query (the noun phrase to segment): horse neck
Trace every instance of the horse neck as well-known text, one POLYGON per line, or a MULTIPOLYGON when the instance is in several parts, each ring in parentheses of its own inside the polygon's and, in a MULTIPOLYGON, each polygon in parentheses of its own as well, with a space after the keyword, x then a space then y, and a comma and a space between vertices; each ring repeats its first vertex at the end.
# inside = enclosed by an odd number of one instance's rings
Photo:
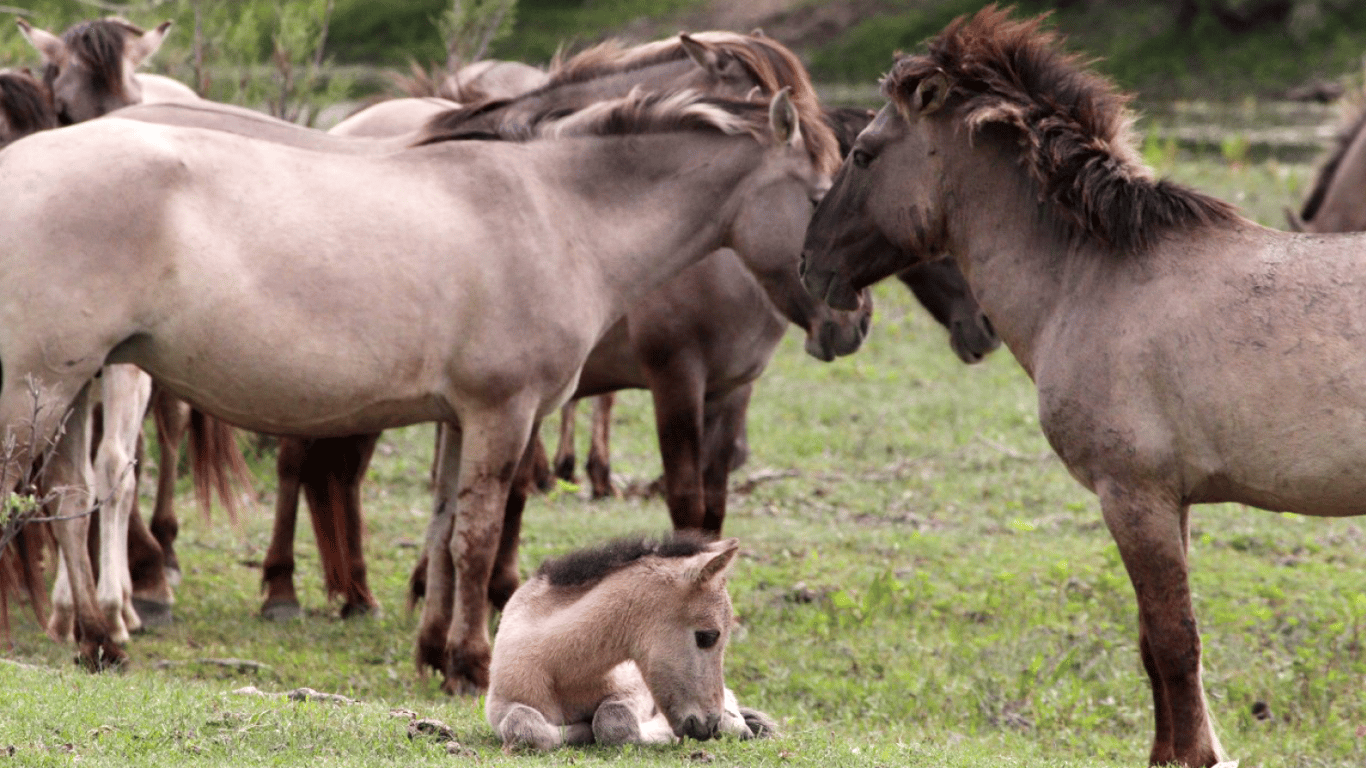
POLYGON ((958 203, 946 212, 949 251, 957 262, 976 299, 1000 337, 1025 370, 1033 377, 1035 349, 1041 333, 1076 275, 1073 264, 1107 262, 1084 251, 1092 246, 1071 242, 1062 226, 1043 210, 1034 187, 1012 151, 986 136, 978 135, 969 150, 952 153, 958 160, 948 160, 943 174, 949 187, 941 197, 958 203))
POLYGON ((1366 229, 1366 124, 1357 130, 1343 155, 1327 188, 1317 211, 1311 220, 1305 222, 1306 230, 1313 232, 1346 232, 1366 229))
POLYGON ((728 244, 729 231, 750 189, 745 179, 763 163, 765 149, 751 138, 696 132, 677 132, 582 141, 560 140, 563 186, 575 199, 575 209, 584 212, 564 227, 580 229, 576 241, 599 243, 583 255, 596 271, 613 302, 609 321, 614 321, 640 297, 716 249, 728 244))

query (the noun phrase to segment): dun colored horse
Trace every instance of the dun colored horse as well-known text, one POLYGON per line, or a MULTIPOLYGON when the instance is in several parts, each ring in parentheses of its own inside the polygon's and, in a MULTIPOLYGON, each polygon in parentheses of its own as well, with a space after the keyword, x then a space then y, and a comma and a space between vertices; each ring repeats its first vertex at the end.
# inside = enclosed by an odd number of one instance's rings
MULTIPOLYGON (((89 381, 104 363, 135 363, 171 390, 211 414, 256 431, 311 436, 347 435, 425 421, 445 421, 435 512, 427 535, 427 595, 417 641, 419 663, 442 670, 449 691, 475 691, 487 686, 489 593, 510 484, 535 423, 570 397, 591 346, 641 294, 724 244, 791 254, 799 251, 800 229, 838 160, 832 137, 814 109, 799 110, 784 92, 765 105, 681 94, 633 96, 549 121, 537 129, 546 138, 526 143, 443 140, 379 157, 321 153, 221 132, 107 118, 29 137, 0 154, 0 172, 15 181, 0 212, 1 363, 0 426, 17 450, 5 462, 5 481, 12 489, 27 473, 33 449, 55 438, 62 456, 76 457, 82 431, 57 432, 62 416, 87 398, 89 381), (36 418, 24 383, 32 379, 41 386, 36 418)), ((77 604, 77 638, 83 654, 94 659, 112 646, 104 619, 90 605, 77 604)), ((82 540, 58 528, 64 557, 78 558, 82 540)), ((67 485, 89 488, 88 479, 68 472, 67 485)))
POLYGON ((1321 167, 1314 185, 1299 214, 1289 216, 1292 228, 1298 231, 1323 233, 1328 232, 1352 232, 1366 230, 1366 107, 1363 107, 1339 132, 1335 149, 1321 167))
POLYGON ((685 736, 703 740, 727 734, 745 739, 772 734, 774 722, 761 712, 740 709, 732 692, 724 686, 724 652, 734 618, 725 578, 739 546, 735 538, 711 542, 698 535, 678 534, 662 541, 621 540, 545 562, 533 577, 513 594, 502 615, 493 649, 486 717, 505 744, 548 750, 568 744, 669 743, 685 736))
POLYGON ((1192 607, 1187 558, 1191 504, 1226 502, 1324 517, 1366 513, 1366 484, 1359 465, 1366 450, 1366 361, 1361 342, 1366 322, 1366 235, 1293 235, 1260 227, 1215 198, 1154 178, 1135 148, 1125 96, 1065 52, 1037 20, 1016 21, 994 6, 954 22, 929 44, 927 53, 900 58, 882 85, 889 102, 859 139, 809 226, 804 254, 805 284, 836 307, 854 306, 858 289, 916 262, 951 253, 1004 342, 1038 386, 1040 427, 1072 475, 1096 496, 1137 595, 1140 657, 1151 682, 1155 719, 1151 763, 1211 767, 1225 758, 1210 719, 1201 681, 1201 644, 1192 607))

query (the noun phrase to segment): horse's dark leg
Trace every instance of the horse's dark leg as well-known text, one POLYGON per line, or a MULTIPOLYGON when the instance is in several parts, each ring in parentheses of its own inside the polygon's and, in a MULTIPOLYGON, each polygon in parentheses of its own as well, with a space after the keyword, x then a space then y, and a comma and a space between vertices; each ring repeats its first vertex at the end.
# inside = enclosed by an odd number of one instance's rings
POLYGON ((533 445, 540 442, 536 437, 538 429, 533 427, 532 438, 510 489, 504 515, 503 527, 489 586, 489 602, 500 611, 520 584, 517 559, 522 516, 534 478, 532 460, 534 456, 533 445))
POLYGON ((577 400, 571 399, 560 408, 560 427, 558 444, 554 460, 554 476, 569 482, 573 482, 575 477, 574 468, 576 461, 575 441, 577 400))
POLYGON ((172 621, 172 605, 174 601, 174 594, 167 578, 162 550, 145 523, 135 501, 130 514, 128 537, 128 554, 130 574, 132 582, 132 601, 144 628, 167 624, 172 621))
POLYGON ((293 581, 295 566, 293 549, 302 469, 306 454, 307 440, 299 438, 280 438, 277 449, 277 467, 278 485, 272 536, 262 567, 262 583, 266 595, 261 611, 263 617, 279 622, 300 616, 300 606, 293 581))
POLYGON ((719 536, 725 519, 729 477, 737 445, 743 434, 747 410, 753 387, 751 383, 707 400, 704 406, 703 483, 705 513, 702 528, 709 533, 719 536))
POLYGON ((156 497, 149 530, 160 547, 169 585, 174 586, 180 582, 181 572, 173 544, 178 534, 178 524, 174 503, 180 445, 189 426, 190 408, 188 404, 157 386, 153 392, 152 408, 157 428, 158 453, 159 459, 156 497))
POLYGON ((545 449, 544 442, 540 435, 537 433, 532 435, 531 452, 531 463, 530 467, 533 487, 542 492, 547 492, 554 486, 555 476, 551 469, 549 458, 545 449))
POLYGON ((657 431, 663 467, 666 502, 675 529, 703 529, 705 522, 705 512, 702 488, 702 417, 704 390, 704 378, 699 365, 689 365, 687 360, 674 360, 667 366, 647 368, 645 374, 653 398, 657 431))
POLYGON ((1152 687, 1155 716, 1155 735, 1149 762, 1154 765, 1213 766, 1222 759, 1222 749, 1212 729, 1201 681, 1201 645, 1191 603, 1186 556, 1189 509, 1169 491, 1134 484, 1125 486, 1109 479, 1096 484, 1106 522, 1115 540, 1135 590, 1139 609, 1140 645, 1143 663, 1152 687))
POLYGON ((589 455, 586 466, 592 489, 592 498, 599 499, 612 497, 617 495, 610 478, 610 437, 611 415, 615 397, 614 393, 604 393, 594 398, 594 408, 592 416, 592 429, 589 455))

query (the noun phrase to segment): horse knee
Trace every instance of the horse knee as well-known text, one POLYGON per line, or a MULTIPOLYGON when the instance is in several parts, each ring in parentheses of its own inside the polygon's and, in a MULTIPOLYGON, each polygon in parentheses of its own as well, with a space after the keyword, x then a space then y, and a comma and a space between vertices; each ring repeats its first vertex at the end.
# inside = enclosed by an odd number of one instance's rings
POLYGON ((559 729, 549 723, 540 712, 526 705, 516 704, 511 708, 498 725, 497 730, 500 738, 506 746, 528 746, 541 751, 548 751, 558 748, 562 743, 559 729))
POLYGON ((617 745, 641 742, 641 736, 639 723, 632 709, 624 702, 610 701, 599 706, 594 715, 592 723, 592 729, 596 743, 607 745, 617 745))

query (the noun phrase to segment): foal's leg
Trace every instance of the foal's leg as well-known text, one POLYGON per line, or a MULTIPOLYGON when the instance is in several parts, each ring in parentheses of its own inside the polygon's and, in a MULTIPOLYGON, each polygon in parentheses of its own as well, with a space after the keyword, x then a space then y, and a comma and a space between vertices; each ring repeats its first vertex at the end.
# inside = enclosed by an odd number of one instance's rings
POLYGON ((1191 602, 1186 555, 1189 509, 1167 490, 1136 485, 1121 486, 1116 481, 1106 480, 1096 484, 1105 520, 1115 540, 1135 590, 1139 609, 1140 651, 1152 687, 1155 716, 1155 736, 1149 762, 1154 765, 1212 766, 1224 759, 1222 747, 1213 731, 1202 687, 1200 656, 1201 646, 1191 602))
POLYGON ((615 397, 615 393, 605 393, 594 398, 594 404, 589 456, 586 465, 586 470, 589 477, 592 491, 592 498, 596 499, 609 498, 617 495, 610 478, 610 436, 611 416, 615 397))
POLYGON ((151 395, 151 378, 132 365, 107 365, 101 377, 103 431, 94 462, 96 501, 101 504, 100 521, 100 569, 97 590, 98 603, 110 625, 114 642, 127 643, 130 632, 141 628, 141 622, 132 605, 132 586, 128 562, 128 525, 136 490, 134 467, 137 441, 151 395))
POLYGON ((159 387, 154 387, 153 404, 157 434, 159 457, 157 485, 154 509, 149 528, 161 549, 168 582, 172 587, 180 584, 181 572, 173 545, 178 533, 178 520, 176 516, 174 502, 180 447, 189 426, 191 409, 188 403, 159 387))
POLYGON ((700 364, 692 360, 676 358, 659 367, 646 367, 645 376, 653 399, 657 432, 663 467, 666 502, 675 529, 703 529, 706 521, 703 493, 702 467, 703 407, 705 375, 700 364))
POLYGON ((502 742, 509 746, 527 746, 543 751, 548 751, 560 747, 564 742, 559 728, 553 725, 538 711, 524 704, 513 704, 498 724, 496 730, 502 742))

